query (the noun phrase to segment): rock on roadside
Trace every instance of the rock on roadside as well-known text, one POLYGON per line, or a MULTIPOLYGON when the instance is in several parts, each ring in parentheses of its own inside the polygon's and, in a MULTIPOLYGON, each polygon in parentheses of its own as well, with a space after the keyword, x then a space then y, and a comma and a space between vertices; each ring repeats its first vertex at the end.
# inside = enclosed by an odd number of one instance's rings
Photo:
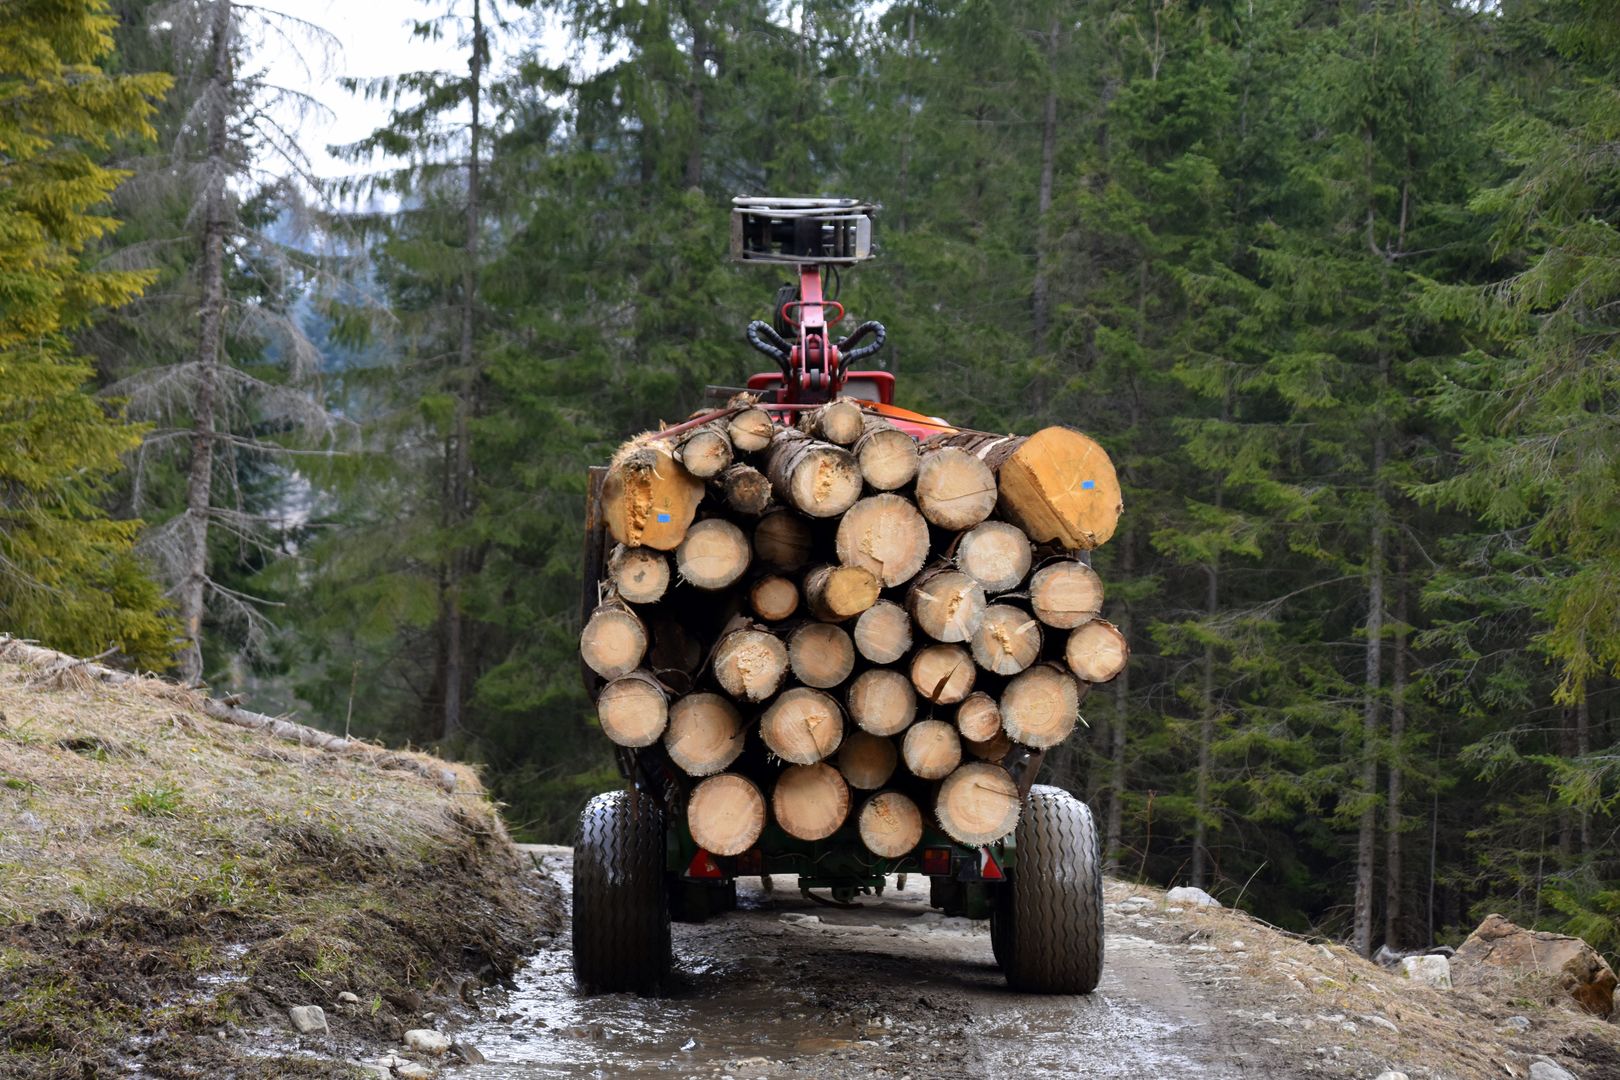
POLYGON ((1425 955, 1402 958, 1397 968, 1401 975, 1421 984, 1438 989, 1451 989, 1453 985, 1449 961, 1445 956, 1425 955))
POLYGON ((414 1029, 404 1032, 404 1041, 407 1047, 420 1053, 441 1054, 450 1049, 451 1041, 447 1036, 430 1029, 414 1029))
POLYGON ((1576 1080, 1573 1074, 1549 1061, 1543 1060, 1532 1061, 1529 1071, 1530 1080, 1576 1080))
POLYGON ((1524 929, 1495 913, 1488 916, 1458 950, 1455 957, 1457 981, 1465 985, 1482 985, 1494 975, 1540 974, 1549 977, 1583 1009, 1601 1017, 1610 1017, 1615 1011, 1616 974, 1599 953, 1580 938, 1524 929))
POLYGON ((329 1029, 324 1010, 319 1006, 294 1006, 289 1011, 289 1017, 296 1031, 301 1034, 329 1034, 329 1029))
POLYGON ((1203 889, 1190 886, 1179 886, 1170 889, 1166 894, 1167 902, 1193 905, 1199 907, 1223 907, 1221 903, 1203 889))

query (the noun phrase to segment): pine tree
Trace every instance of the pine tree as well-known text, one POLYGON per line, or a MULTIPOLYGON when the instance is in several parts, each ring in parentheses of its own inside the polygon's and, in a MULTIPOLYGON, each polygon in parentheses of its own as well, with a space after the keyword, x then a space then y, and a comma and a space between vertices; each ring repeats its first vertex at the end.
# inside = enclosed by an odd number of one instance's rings
POLYGON ((103 0, 31 0, 10 4, 0 24, 0 98, 8 102, 0 121, 0 373, 0 498, 0 602, 9 630, 81 654, 117 651, 140 665, 166 666, 172 633, 157 590, 131 552, 138 523, 109 521, 99 502, 124 453, 139 442, 140 432, 85 389, 92 369, 73 349, 68 336, 104 309, 130 302, 153 277, 144 271, 94 269, 86 263, 85 250, 117 228, 117 222, 100 212, 124 175, 104 164, 110 142, 125 137, 150 137, 153 102, 170 84, 164 74, 107 75, 98 65, 110 51, 113 21, 103 0))

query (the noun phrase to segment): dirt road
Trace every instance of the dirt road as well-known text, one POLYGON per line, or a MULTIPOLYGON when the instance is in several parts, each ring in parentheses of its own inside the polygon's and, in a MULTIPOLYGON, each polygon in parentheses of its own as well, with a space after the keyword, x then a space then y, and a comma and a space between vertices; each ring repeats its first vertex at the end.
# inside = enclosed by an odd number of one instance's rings
MULTIPOLYGON (((1283 1077, 1294 1073, 1250 1025, 1223 1009, 1219 975, 1187 961, 1186 950, 1131 933, 1131 917, 1109 910, 1105 973, 1099 989, 1089 997, 1040 997, 1009 993, 994 963, 985 924, 945 918, 927 906, 927 878, 911 877, 905 890, 889 889, 852 910, 834 909, 801 899, 791 878, 766 895, 757 879, 739 883, 739 910, 703 924, 674 927, 677 981, 665 999, 645 1000, 623 995, 583 999, 572 989, 569 937, 562 933, 529 962, 509 996, 487 1002, 484 1022, 461 1033, 489 1062, 458 1074, 483 1080, 553 1077, 869 1077, 922 1080, 1007 1077, 1168 1078, 1283 1077)), ((535 858, 566 890, 572 854, 565 848, 538 848, 535 858)))

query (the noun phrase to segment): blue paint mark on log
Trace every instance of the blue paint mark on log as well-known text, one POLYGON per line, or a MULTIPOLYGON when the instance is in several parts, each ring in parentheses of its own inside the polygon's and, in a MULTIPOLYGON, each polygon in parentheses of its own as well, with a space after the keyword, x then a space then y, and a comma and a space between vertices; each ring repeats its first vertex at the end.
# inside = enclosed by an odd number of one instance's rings
POLYGON ((1081 486, 1083 490, 1092 490, 1095 486, 1095 480, 1086 480, 1082 482, 1081 486))
MULTIPOLYGON (((657 514, 657 521, 660 523, 668 523, 672 520, 670 514, 661 512, 657 514)), ((1089 486, 1091 482, 1087 481, 1087 486, 1089 486)))

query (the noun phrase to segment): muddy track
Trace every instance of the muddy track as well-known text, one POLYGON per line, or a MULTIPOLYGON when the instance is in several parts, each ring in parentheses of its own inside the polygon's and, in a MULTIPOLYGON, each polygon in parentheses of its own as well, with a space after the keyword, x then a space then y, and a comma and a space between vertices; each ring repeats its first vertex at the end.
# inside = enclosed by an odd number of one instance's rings
MULTIPOLYGON (((1285 1057, 1223 1008, 1222 994, 1187 963, 1183 949, 1131 934, 1110 911, 1103 981, 1088 997, 1044 997, 1010 993, 993 961, 986 924, 942 917, 927 906, 927 878, 911 877, 905 890, 865 898, 858 909, 834 909, 803 900, 790 878, 767 895, 756 878, 739 883, 739 910, 703 924, 675 926, 676 980, 666 997, 646 1000, 622 994, 583 999, 573 990, 568 933, 559 934, 521 970, 515 989, 484 1001, 484 1020, 462 1034, 485 1053, 489 1063, 458 1073, 469 1078, 730 1076, 740 1080, 757 1077, 1020 1078, 1036 1077, 1281 1077, 1293 1074, 1285 1057)), ((532 849, 543 870, 567 889, 572 854, 565 848, 532 849)))

